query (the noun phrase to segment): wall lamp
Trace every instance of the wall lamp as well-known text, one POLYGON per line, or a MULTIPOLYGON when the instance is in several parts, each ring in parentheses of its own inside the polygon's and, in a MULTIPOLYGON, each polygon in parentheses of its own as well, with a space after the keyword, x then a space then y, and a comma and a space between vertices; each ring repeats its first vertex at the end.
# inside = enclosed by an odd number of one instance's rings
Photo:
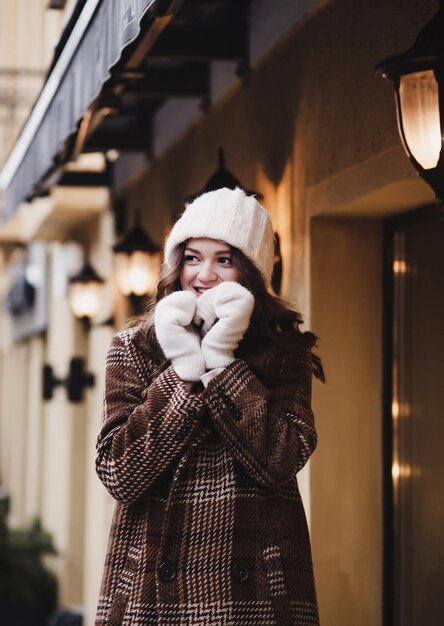
POLYGON ((45 364, 43 368, 43 400, 49 400, 53 398, 54 389, 59 386, 64 386, 67 392, 68 400, 73 403, 77 403, 83 401, 83 389, 86 387, 93 387, 95 383, 95 375, 85 371, 85 362, 83 358, 79 357, 73 357, 70 361, 69 372, 66 378, 62 379, 55 376, 51 365, 45 364))
POLYGON ((185 198, 185 202, 189 203, 203 193, 226 187, 226 188, 233 189, 239 187, 244 190, 247 195, 254 195, 259 200, 263 200, 263 195, 257 191, 245 189, 244 187, 234 174, 226 168, 225 154, 223 147, 219 147, 217 155, 218 166, 214 173, 209 178, 203 188, 199 191, 189 195, 185 198))
POLYGON ((126 296, 132 296, 133 301, 144 296, 149 296, 154 293, 157 285, 161 261, 160 249, 152 240, 141 224, 141 213, 137 210, 133 227, 124 233, 113 247, 113 251, 115 255, 115 266, 117 286, 122 294, 126 296))
POLYGON ((376 65, 376 71, 391 83, 394 88, 398 126, 402 143, 410 160, 419 174, 432 188, 438 200, 443 201, 444 193, 444 152, 443 147, 444 133, 444 0, 440 0, 440 6, 436 15, 420 32, 411 48, 403 53, 388 57, 376 65))
POLYGON ((101 307, 103 299, 103 294, 104 280, 100 277, 89 263, 85 262, 79 273, 73 276, 69 280, 69 304, 72 311, 75 316, 80 319, 85 326, 89 326, 91 320, 99 311, 101 307))

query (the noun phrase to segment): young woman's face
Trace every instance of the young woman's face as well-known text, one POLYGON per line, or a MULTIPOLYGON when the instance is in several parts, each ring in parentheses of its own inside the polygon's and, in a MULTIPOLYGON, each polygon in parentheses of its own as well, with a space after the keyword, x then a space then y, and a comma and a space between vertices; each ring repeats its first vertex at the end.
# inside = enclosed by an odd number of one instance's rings
POLYGON ((194 238, 189 240, 185 248, 182 268, 180 274, 180 282, 183 290, 191 291, 198 296, 205 290, 215 286, 220 283, 226 281, 230 281, 239 282, 239 273, 233 266, 230 246, 225 242, 208 238, 194 238))

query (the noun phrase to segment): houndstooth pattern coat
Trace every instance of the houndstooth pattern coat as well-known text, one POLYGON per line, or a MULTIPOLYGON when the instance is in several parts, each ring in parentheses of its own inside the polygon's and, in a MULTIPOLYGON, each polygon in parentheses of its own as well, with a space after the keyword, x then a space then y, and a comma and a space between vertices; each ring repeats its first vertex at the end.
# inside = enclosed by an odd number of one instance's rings
POLYGON ((301 334, 300 349, 284 357, 277 386, 271 391, 262 385, 243 360, 236 359, 199 394, 190 394, 171 366, 148 384, 154 365, 150 359, 144 326, 115 335, 107 355, 103 426, 98 438, 96 469, 101 480, 117 502, 111 530, 95 626, 312 626, 319 623, 308 529, 295 475, 305 464, 316 445, 316 434, 311 406, 311 349, 301 334))

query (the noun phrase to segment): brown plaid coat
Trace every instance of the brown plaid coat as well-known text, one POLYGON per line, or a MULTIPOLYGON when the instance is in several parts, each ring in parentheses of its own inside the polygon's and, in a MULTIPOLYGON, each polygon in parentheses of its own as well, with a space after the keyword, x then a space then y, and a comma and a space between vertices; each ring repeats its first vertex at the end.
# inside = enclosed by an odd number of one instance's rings
POLYGON ((148 385, 148 378, 154 367, 149 354, 144 326, 115 335, 107 355, 103 426, 97 444, 97 474, 118 503, 113 518, 96 621, 96 626, 310 626, 319 624, 308 529, 295 475, 305 464, 316 445, 316 434, 311 407, 311 350, 301 335, 301 349, 284 358, 278 383, 272 391, 263 386, 242 359, 236 359, 199 394, 189 393, 171 366, 148 385))

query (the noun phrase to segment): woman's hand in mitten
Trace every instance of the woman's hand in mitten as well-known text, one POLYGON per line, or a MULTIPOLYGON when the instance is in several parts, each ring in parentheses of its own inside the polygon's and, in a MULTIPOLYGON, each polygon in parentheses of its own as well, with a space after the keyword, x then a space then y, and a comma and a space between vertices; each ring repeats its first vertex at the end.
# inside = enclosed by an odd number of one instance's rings
POLYGON ((234 353, 249 325, 250 319, 254 306, 254 297, 247 289, 238 283, 229 281, 224 281, 204 294, 209 298, 211 292, 211 302, 218 321, 207 333, 202 341, 201 346, 207 369, 211 369, 228 366, 234 359, 234 353))
POLYGON ((177 291, 161 299, 156 306, 154 317, 155 332, 160 345, 166 357, 171 363, 180 378, 185 381, 198 381, 205 372, 205 363, 200 347, 200 338, 190 327, 196 308, 196 296, 188 291, 177 291))
POLYGON ((203 336, 210 330, 217 318, 213 302, 213 294, 215 287, 213 287, 204 291, 197 299, 196 309, 193 320, 196 325, 200 327, 202 336, 203 336))

